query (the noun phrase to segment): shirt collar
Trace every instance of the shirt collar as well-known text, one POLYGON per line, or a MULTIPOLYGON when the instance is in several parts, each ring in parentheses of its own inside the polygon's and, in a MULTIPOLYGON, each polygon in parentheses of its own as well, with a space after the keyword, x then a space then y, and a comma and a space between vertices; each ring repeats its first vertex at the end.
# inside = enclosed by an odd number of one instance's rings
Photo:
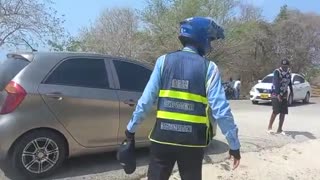
POLYGON ((185 47, 181 50, 183 51, 192 52, 193 53, 197 53, 198 55, 198 52, 196 48, 189 46, 190 47, 185 47))

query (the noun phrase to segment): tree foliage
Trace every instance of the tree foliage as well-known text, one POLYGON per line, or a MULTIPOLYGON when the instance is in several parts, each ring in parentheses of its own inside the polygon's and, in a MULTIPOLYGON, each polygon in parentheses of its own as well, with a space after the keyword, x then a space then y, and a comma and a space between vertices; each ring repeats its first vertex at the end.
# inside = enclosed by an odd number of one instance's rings
POLYGON ((61 38, 64 34, 64 30, 62 26, 64 21, 63 16, 59 16, 56 10, 52 6, 53 2, 49 0, 0 0, 0 47, 4 45, 11 46, 16 46, 22 43, 22 38, 28 41, 35 42, 34 39, 41 40, 41 42, 46 43, 48 39, 57 38, 61 38))
POLYGON ((71 52, 83 51, 82 44, 84 43, 74 37, 69 36, 66 40, 64 37, 61 41, 60 39, 50 40, 48 42, 48 46, 49 46, 51 51, 73 51, 71 52))
MULTIPOLYGON (((215 19, 217 23, 224 27, 226 35, 224 40, 213 43, 213 51, 206 57, 210 60, 218 64, 224 78, 227 79, 232 75, 234 78, 241 77, 244 87, 250 87, 250 85, 267 74, 272 72, 274 68, 278 67, 280 59, 287 58, 292 62, 292 68, 294 72, 304 74, 310 80, 318 75, 320 62, 320 15, 309 13, 303 13, 297 10, 289 9, 286 5, 282 7, 278 15, 273 22, 268 22, 263 18, 261 9, 238 0, 146 0, 146 5, 144 9, 138 11, 128 8, 117 8, 104 10, 94 23, 90 26, 83 29, 80 34, 77 41, 68 41, 76 45, 74 50, 91 51, 118 56, 122 56, 150 62, 154 63, 157 58, 161 55, 182 48, 178 39, 179 25, 180 21, 186 18, 194 16, 209 16, 215 19)), ((244 89, 246 93, 250 89, 244 89)))
POLYGON ((216 19, 217 23, 224 25, 228 24, 232 19, 234 10, 238 3, 238 1, 234 0, 227 0, 223 1, 215 0, 147 0, 147 6, 140 13, 141 20, 146 24, 145 33, 149 38, 149 48, 145 50, 153 53, 152 60, 164 53, 168 52, 173 51, 181 47, 181 45, 178 39, 179 23, 184 19, 194 16, 208 16, 212 17, 216 19))
POLYGON ((82 48, 86 51, 90 51, 118 56, 131 57, 137 57, 138 52, 140 49, 138 45, 138 39, 139 35, 138 30, 138 24, 139 22, 136 14, 134 10, 128 8, 124 8, 120 9, 116 8, 114 9, 107 9, 101 13, 101 14, 94 24, 87 28, 82 29, 80 39, 82 40, 83 44, 82 48))

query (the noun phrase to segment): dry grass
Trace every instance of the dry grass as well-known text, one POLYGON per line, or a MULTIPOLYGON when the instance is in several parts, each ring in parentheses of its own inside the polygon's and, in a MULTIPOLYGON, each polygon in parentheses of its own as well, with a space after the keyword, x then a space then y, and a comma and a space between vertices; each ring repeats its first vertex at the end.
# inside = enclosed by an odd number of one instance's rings
POLYGON ((315 97, 320 97, 320 86, 312 86, 312 96, 315 97))

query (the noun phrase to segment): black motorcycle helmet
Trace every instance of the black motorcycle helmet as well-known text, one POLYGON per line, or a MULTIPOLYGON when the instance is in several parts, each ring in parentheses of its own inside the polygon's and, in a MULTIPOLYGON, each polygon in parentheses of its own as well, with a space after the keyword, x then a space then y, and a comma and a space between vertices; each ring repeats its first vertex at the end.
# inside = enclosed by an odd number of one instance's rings
POLYGON ((126 174, 132 174, 136 169, 136 164, 135 147, 135 142, 133 141, 129 141, 125 140, 120 146, 117 152, 117 159, 120 163, 124 170, 126 174))

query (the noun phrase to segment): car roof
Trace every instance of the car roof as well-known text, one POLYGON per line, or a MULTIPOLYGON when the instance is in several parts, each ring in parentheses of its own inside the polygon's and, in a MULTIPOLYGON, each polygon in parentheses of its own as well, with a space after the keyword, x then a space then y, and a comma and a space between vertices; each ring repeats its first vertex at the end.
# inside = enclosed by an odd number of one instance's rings
POLYGON ((143 66, 147 68, 153 69, 153 65, 150 63, 146 61, 136 60, 134 59, 117 56, 115 56, 103 54, 91 52, 75 52, 64 51, 60 52, 21 52, 9 53, 8 52, 7 57, 14 56, 19 56, 19 57, 29 61, 33 61, 34 57, 57 57, 55 58, 44 58, 47 60, 59 61, 62 59, 64 59, 70 57, 79 57, 83 56, 97 58, 110 58, 123 61, 130 62, 143 66))

